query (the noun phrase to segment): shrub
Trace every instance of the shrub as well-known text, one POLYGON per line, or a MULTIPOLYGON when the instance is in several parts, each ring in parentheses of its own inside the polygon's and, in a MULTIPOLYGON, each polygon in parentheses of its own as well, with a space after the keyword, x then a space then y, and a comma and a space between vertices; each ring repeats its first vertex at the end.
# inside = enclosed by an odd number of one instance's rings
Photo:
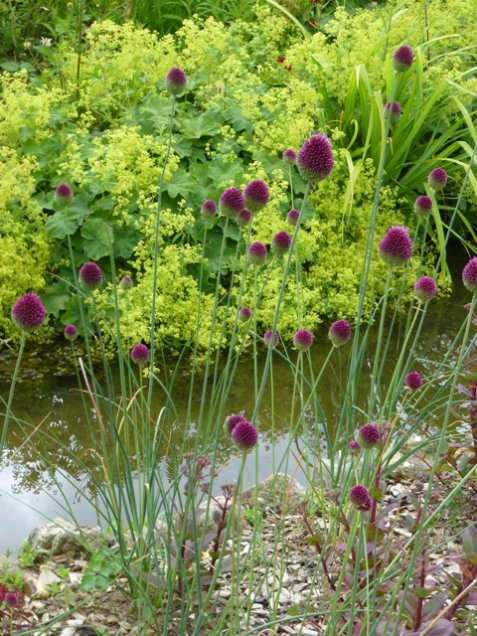
MULTIPOLYGON (((254 216, 250 238, 269 244, 273 235, 286 227, 289 168, 280 159, 285 148, 298 149, 311 132, 319 130, 331 136, 337 165, 330 178, 310 194, 299 244, 303 298, 312 328, 326 317, 354 316, 362 259, 384 129, 384 103, 396 97, 403 109, 388 153, 376 233, 381 236, 390 225, 416 225, 412 204, 423 189, 430 169, 441 163, 450 174, 444 201, 455 199, 470 150, 469 115, 474 111, 475 78, 468 72, 474 53, 462 47, 473 20, 463 21, 464 7, 449 9, 439 0, 429 3, 430 40, 426 41, 420 4, 406 3, 398 14, 393 3, 351 15, 339 10, 320 32, 303 40, 292 23, 268 7, 257 9, 257 21, 239 21, 227 27, 211 18, 188 20, 174 36, 159 37, 146 30, 107 21, 93 24, 86 33, 79 84, 76 79, 77 55, 75 45, 63 38, 43 71, 28 78, 25 72, 3 76, 0 141, 33 166, 29 199, 21 201, 17 213, 25 214, 33 206, 48 217, 29 254, 37 264, 28 270, 43 280, 35 286, 41 290, 48 267, 59 279, 45 289, 46 308, 64 324, 74 321, 77 302, 72 296, 69 240, 74 254, 74 269, 90 259, 98 262, 111 281, 110 249, 103 225, 109 225, 116 270, 133 273, 138 301, 148 282, 154 243, 150 224, 155 208, 155 192, 166 147, 169 102, 164 89, 164 77, 171 66, 183 66, 189 79, 187 94, 177 100, 172 151, 165 176, 161 246, 170 248, 160 258, 162 284, 168 284, 167 268, 189 293, 183 294, 174 284, 160 290, 166 300, 161 325, 167 323, 169 301, 186 323, 162 328, 161 338, 173 346, 190 332, 186 325, 194 296, 212 290, 225 223, 201 218, 202 201, 218 198, 226 187, 245 187, 252 179, 264 179, 270 187, 270 205, 254 216), (416 62, 398 81, 397 95, 389 95, 393 71, 385 53, 405 40, 413 47, 416 62), (72 185, 76 197, 67 209, 56 208, 52 191, 61 180, 72 185), (206 260, 203 279, 198 279, 200 259, 206 260), (205 230, 208 238, 201 257, 201 248, 205 230)), ((223 252, 224 290, 228 285, 246 244, 236 245, 247 233, 229 223, 223 252)), ((129 303, 121 319, 128 337, 141 339, 147 331, 147 312, 129 303)), ((382 265, 378 263, 371 273, 365 313, 383 289, 382 265)), ((296 291, 291 280, 287 289, 280 333, 292 335, 295 327, 293 313, 286 310, 296 291)), ((440 249, 443 238, 441 215, 447 214, 442 205, 428 226, 428 236, 440 249)), ((264 294, 265 301, 276 296, 281 267, 274 262, 264 294)), ((468 232, 473 180, 458 213, 468 232)), ((28 289, 28 279, 12 276, 12 299, 28 289)), ((253 274, 246 275, 243 302, 253 302, 253 274)), ((266 301, 256 316, 265 328, 271 323, 266 301)), ((306 186, 293 167, 293 185, 299 199, 306 186)), ((107 285, 99 294, 107 307, 107 285)), ((22 254, 21 243, 8 248, 22 254)))

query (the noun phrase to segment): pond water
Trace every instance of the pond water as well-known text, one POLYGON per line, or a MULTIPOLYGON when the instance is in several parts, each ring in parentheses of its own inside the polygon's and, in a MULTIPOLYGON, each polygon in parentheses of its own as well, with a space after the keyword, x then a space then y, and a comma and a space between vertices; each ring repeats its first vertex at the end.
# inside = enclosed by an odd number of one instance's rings
MULTIPOLYGON (((9 460, 0 472, 0 554, 8 549, 17 550, 33 528, 57 516, 69 517, 69 508, 80 523, 93 524, 98 522, 94 510, 79 493, 88 489, 84 476, 59 443, 36 434, 28 441, 24 433, 12 420, 6 451, 9 460), (47 471, 39 455, 48 457, 51 466, 47 471)), ((16 392, 14 411, 16 417, 53 434, 66 446, 81 455, 91 448, 92 442, 75 373, 68 360, 69 349, 51 349, 26 353, 16 392)), ((261 415, 260 439, 256 474, 254 453, 247 460, 244 476, 244 486, 265 478, 278 468, 286 453, 293 381, 289 364, 274 353, 273 374, 273 392, 274 414, 272 419, 270 387, 265 393, 261 415)), ((456 259, 455 290, 451 297, 432 302, 416 354, 416 368, 424 371, 428 361, 437 360, 446 353, 466 313, 464 306, 471 299, 460 283, 461 260, 466 261, 465 254, 456 259)), ((235 381, 226 408, 226 413, 244 411, 249 416, 253 410, 253 359, 247 355, 239 364, 235 381)), ((336 355, 320 383, 319 396, 327 415, 331 420, 339 405, 339 396, 337 382, 339 361, 336 355)), ((235 482, 241 461, 224 433, 219 453, 222 466, 215 484, 217 490, 221 484, 235 482)), ((174 397, 180 416, 185 414, 189 384, 189 365, 186 365, 176 383, 174 397)), ((4 351, 0 356, 0 395, 6 399, 15 360, 11 353, 4 351)), ((329 350, 329 340, 316 338, 313 348, 313 367, 318 371, 329 350)), ((287 472, 292 474, 296 471, 300 481, 300 472, 293 455, 288 454, 287 472)), ((200 404, 200 391, 196 392, 192 412, 197 414, 200 404)), ((363 397, 369 386, 369 378, 364 372, 362 380, 363 397)), ((340 364, 346 363, 344 351, 340 364)), ((371 367, 372 342, 369 355, 371 367)), ((157 403, 155 407, 158 412, 161 405, 157 403)))

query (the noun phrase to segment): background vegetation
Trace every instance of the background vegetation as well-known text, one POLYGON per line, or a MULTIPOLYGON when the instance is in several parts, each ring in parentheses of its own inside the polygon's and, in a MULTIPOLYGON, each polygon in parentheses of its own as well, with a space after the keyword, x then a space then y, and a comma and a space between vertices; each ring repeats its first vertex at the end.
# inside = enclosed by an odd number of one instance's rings
MULTIPOLYGON (((49 311, 64 323, 78 322, 77 303, 71 290, 68 238, 72 244, 76 268, 89 259, 98 261, 110 279, 111 273, 104 222, 111 227, 116 270, 133 275, 136 284, 123 308, 122 328, 129 339, 142 339, 148 332, 148 311, 156 188, 164 155, 168 118, 162 79, 171 65, 183 65, 190 79, 188 96, 179 103, 174 123, 173 152, 166 175, 159 269, 158 337, 172 346, 192 336, 191 310, 200 291, 206 317, 209 313, 224 224, 223 218, 207 231, 207 240, 202 253, 205 225, 198 212, 203 199, 215 198, 229 185, 241 187, 253 178, 263 178, 270 184, 272 203, 254 221, 251 238, 268 242, 275 231, 286 228, 288 174, 280 158, 285 147, 298 148, 311 131, 322 130, 332 137, 337 164, 332 178, 311 193, 299 246, 305 304, 310 328, 315 328, 324 316, 354 316, 356 311, 358 281, 384 132, 383 104, 392 97, 400 102, 404 112, 393 132, 385 168, 377 236, 393 223, 416 225, 412 210, 413 199, 424 190, 427 173, 439 164, 451 175, 446 194, 428 229, 436 248, 442 247, 448 209, 453 206, 476 135, 472 122, 476 108, 475 48, 468 44, 477 9, 457 0, 451 7, 437 0, 429 3, 399 2, 350 13, 339 7, 315 34, 304 34, 293 20, 269 4, 252 5, 256 20, 222 23, 212 18, 187 20, 173 35, 160 36, 127 22, 99 21, 76 33, 74 27, 91 21, 88 7, 75 4, 63 22, 59 19, 48 43, 35 40, 4 67, 1 83, 0 141, 4 172, 15 176, 2 179, 0 187, 1 232, 1 332, 12 337, 8 309, 19 294, 33 287, 41 292, 49 311), (406 40, 417 54, 414 68, 401 78, 391 96, 392 72, 388 52, 406 40), (54 207, 53 189, 60 180, 71 184, 75 192, 74 205, 65 212, 54 207), (205 258, 203 278, 198 280, 199 263, 205 258)), ((458 233, 474 239, 476 181, 472 178, 460 203, 458 233)), ((224 255, 222 283, 227 290, 232 270, 239 266, 235 253, 241 230, 229 224, 224 255)), ((372 272, 367 303, 382 291, 384 278, 379 263, 372 272)), ((264 300, 276 294, 281 267, 272 269, 264 300)), ((97 302, 106 315, 111 304, 108 284, 98 295, 97 302)), ((286 304, 280 327, 285 333, 293 328, 293 312, 287 315, 286 304)), ((253 302, 253 275, 247 277, 243 302, 253 302)), ((267 328, 272 317, 264 301, 258 321, 267 328)), ((298 206, 305 185, 294 175, 298 206)), ((292 280, 287 289, 288 305, 297 294, 292 280)), ((444 267, 441 287, 449 281, 444 267)), ((50 9, 62 13, 62 4, 50 9)))

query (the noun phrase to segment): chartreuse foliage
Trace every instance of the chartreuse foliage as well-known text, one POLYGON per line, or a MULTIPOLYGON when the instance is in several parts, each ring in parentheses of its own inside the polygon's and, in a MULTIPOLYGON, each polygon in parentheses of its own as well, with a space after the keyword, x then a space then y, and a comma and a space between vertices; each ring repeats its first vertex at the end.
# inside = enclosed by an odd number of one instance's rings
MULTIPOLYGON (((475 140, 475 49, 469 46, 477 8, 458 0, 451 7, 439 0, 427 3, 427 25, 422 3, 398 2, 349 15, 341 10, 315 35, 305 39, 290 19, 272 7, 257 8, 257 20, 225 26, 213 19, 186 21, 177 34, 161 37, 127 23, 121 26, 108 21, 93 24, 86 32, 77 83, 77 47, 64 37, 49 51, 44 71, 28 76, 26 71, 1 76, 0 142, 13 172, 28 169, 28 182, 20 196, 10 192, 9 180, 0 182, 0 200, 17 219, 35 219, 35 234, 22 222, 0 257, 1 304, 5 316, 13 298, 32 287, 41 292, 50 312, 64 324, 78 319, 68 244, 70 240, 76 269, 86 260, 97 260, 111 281, 109 246, 104 224, 109 225, 116 271, 132 274, 136 285, 123 309, 121 326, 132 341, 147 337, 156 190, 166 146, 169 106, 163 90, 163 78, 172 65, 183 66, 189 78, 188 94, 177 103, 171 156, 166 170, 158 287, 158 337, 173 346, 192 337, 192 311, 200 292, 204 334, 208 334, 209 309, 224 227, 223 218, 207 229, 199 213, 201 201, 218 197, 227 186, 243 187, 252 178, 264 178, 271 187, 271 203, 255 220, 250 238, 269 242, 274 232, 286 228, 288 177, 280 158, 285 147, 298 148, 310 133, 320 129, 332 137, 337 166, 329 180, 310 194, 299 244, 305 308, 311 328, 324 317, 355 315, 359 275, 384 133, 383 104, 393 97, 400 102, 404 113, 395 126, 387 154, 376 237, 394 223, 414 224, 411 201, 424 190, 427 173, 440 164, 451 174, 445 200, 427 230, 440 249, 449 207, 454 201, 475 140), (406 40, 417 55, 412 70, 400 77, 395 94, 391 95, 393 73, 387 53, 406 40), (52 192, 59 181, 70 182, 76 195, 68 210, 55 208, 52 192)), ((223 289, 229 285, 245 245, 246 233, 229 223, 223 258, 223 289)), ((471 175, 458 213, 464 233, 472 232, 476 183, 471 175)), ((296 293, 292 279, 286 291, 281 328, 291 330, 296 318, 287 309, 296 293)), ((273 263, 264 292, 265 299, 274 299, 281 275, 280 263, 273 263)), ((378 266, 371 273, 367 303, 383 290, 384 278, 378 266)), ((253 301, 254 277, 250 270, 245 277, 244 302, 253 301)), ((100 308, 107 313, 110 289, 107 284, 97 295, 100 308)), ((266 326, 270 324, 271 312, 263 302, 257 318, 266 326)), ((295 174, 294 187, 298 197, 303 196, 304 183, 295 174)), ((11 335, 6 320, 0 326, 4 334, 11 335)))

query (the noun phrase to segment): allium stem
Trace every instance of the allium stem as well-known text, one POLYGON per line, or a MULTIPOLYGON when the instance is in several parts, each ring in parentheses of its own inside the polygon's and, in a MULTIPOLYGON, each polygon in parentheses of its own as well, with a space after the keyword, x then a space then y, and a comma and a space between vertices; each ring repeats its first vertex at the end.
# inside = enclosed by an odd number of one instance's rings
POLYGON ((76 77, 76 98, 79 99, 80 95, 80 81, 81 69, 82 47, 82 36, 83 20, 84 4, 84 0, 78 0, 77 5, 78 16, 77 31, 77 54, 76 77))
POLYGON ((150 345, 150 368, 149 383, 147 403, 149 413, 151 409, 153 383, 154 379, 153 374, 154 370, 155 336, 155 313, 157 292, 158 262, 158 246, 160 223, 160 216, 162 204, 162 195, 163 191, 165 174, 168 163, 172 142, 172 133, 176 99, 175 94, 172 97, 169 121, 168 139, 166 152, 161 173, 157 203, 154 244, 153 277, 151 318, 150 345))
MULTIPOLYGON (((282 301, 283 299, 292 258, 300 226, 299 222, 295 227, 292 239, 292 243, 290 247, 279 293, 275 310, 273 324, 271 329, 272 333, 276 332, 282 301)), ((259 390, 256 398, 254 410, 251 419, 252 422, 257 423, 262 400, 268 378, 272 352, 274 343, 273 338, 269 345, 263 371, 259 390)), ((310 186, 308 182, 307 184, 300 211, 301 215, 305 209, 310 186)))
POLYGON ((26 333, 22 331, 21 334, 20 346, 13 375, 8 398, 0 442, 0 464, 7 435, 14 394, 23 355, 26 341, 26 333))
POLYGON ((369 413, 371 417, 372 415, 376 397, 379 392, 379 387, 380 377, 378 372, 380 364, 380 355, 383 338, 384 326, 386 314, 387 304, 389 296, 392 272, 388 267, 385 284, 385 288, 382 305, 376 345, 372 372, 371 389, 369 403, 369 413))

